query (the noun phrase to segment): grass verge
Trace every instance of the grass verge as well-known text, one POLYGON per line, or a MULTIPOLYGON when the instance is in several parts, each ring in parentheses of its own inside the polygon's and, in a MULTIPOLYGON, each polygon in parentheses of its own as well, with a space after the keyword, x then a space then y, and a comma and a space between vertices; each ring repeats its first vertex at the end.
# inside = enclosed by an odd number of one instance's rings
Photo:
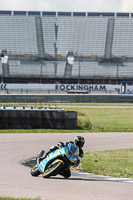
MULTIPOLYGON (((67 107, 63 108, 66 110, 75 111, 77 112, 78 124, 78 126, 76 130, 69 130, 49 129, 20 129, 22 130, 17 129, 7 130, 0 130, 0 133, 50 133, 61 133, 80 132, 78 133, 85 132, 133 132, 133 109, 132 107, 128 108, 116 108, 118 107, 108 108, 102 107, 103 106, 118 106, 116 105, 123 106, 133 106, 133 104, 126 103, 118 104, 103 104, 97 103, 93 104, 89 103, 82 104, 78 104, 74 103, 76 104, 66 104, 69 106, 74 105, 80 107, 67 107), (83 106, 92 105, 98 106, 101 105, 101 108, 97 107, 97 108, 92 107, 92 108, 78 106, 81 105, 83 106)), ((64 104, 58 104, 62 107, 63 107, 64 104)), ((16 105, 21 105, 19 104, 14 104, 16 105)), ((26 104, 26 105, 30 105, 29 104, 26 104)), ((14 105, 13 104, 9 104, 12 105, 14 105)), ((23 105, 25 105, 24 104, 20 104, 23 105)), ((30 104, 31 105, 33 105, 34 104, 30 104)))
POLYGON ((85 153, 84 157, 81 161, 81 163, 80 170, 78 166, 78 170, 94 174, 109 176, 125 178, 133 178, 133 149, 127 149, 125 150, 117 150, 94 152, 85 153))
POLYGON ((35 199, 27 198, 20 198, 6 197, 0 197, 0 200, 40 200, 40 198, 33 198, 35 199))
POLYGON ((133 132, 133 108, 83 108, 77 107, 75 108, 67 108, 67 110, 72 110, 77 112, 78 114, 78 124, 79 122, 81 123, 77 125, 81 126, 84 129, 88 129, 83 125, 87 122, 90 122, 90 127, 88 126, 89 133, 90 132, 133 132))
POLYGON ((86 129, 87 130, 79 129, 71 130, 57 129, 2 129, 1 128, 0 133, 21 133, 19 134, 24 133, 80 133, 87 132, 90 130, 86 129))
POLYGON ((41 103, 35 102, 37 103, 0 103, 0 106, 6 105, 9 106, 14 106, 12 105, 21 106, 41 106, 39 105, 44 106, 54 106, 52 107, 56 106, 60 106, 61 107, 66 106, 70 107, 68 106, 133 106, 133 103, 47 103, 39 102, 41 103))

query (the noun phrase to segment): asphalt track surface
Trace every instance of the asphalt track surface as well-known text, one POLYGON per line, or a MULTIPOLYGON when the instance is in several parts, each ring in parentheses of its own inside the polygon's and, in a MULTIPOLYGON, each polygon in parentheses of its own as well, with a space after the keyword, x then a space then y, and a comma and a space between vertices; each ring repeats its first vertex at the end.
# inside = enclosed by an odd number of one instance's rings
MULTIPOLYGON (((22 197, 33 198, 39 197, 43 200, 70 200, 72 199, 81 200, 133 200, 133 184, 129 182, 124 182, 110 181, 103 179, 99 179, 93 176, 93 177, 82 176, 82 174, 73 173, 69 179, 65 179, 60 176, 52 177, 54 178, 45 179, 41 176, 37 177, 32 177, 30 174, 30 168, 21 165, 21 161, 28 159, 34 156, 42 149, 48 150, 50 146, 54 145, 60 141, 68 141, 73 139, 78 134, 72 133, 49 133, 35 134, 30 133, 26 134, 0 134, 0 162, 1 160, 0 169, 0 196, 22 197)), ((83 133, 79 134, 85 137, 86 142, 84 148, 85 152, 91 151, 115 149, 124 149, 133 147, 133 133, 83 133)))

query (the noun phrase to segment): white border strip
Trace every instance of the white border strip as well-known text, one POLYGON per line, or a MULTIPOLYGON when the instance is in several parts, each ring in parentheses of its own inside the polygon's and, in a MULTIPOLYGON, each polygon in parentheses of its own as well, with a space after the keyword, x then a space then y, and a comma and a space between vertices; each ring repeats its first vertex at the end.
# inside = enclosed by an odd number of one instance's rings
POLYGON ((89 179, 94 180, 101 181, 105 181, 103 180, 108 181, 122 182, 133 183, 133 179, 127 178, 120 178, 108 176, 97 175, 93 174, 80 172, 76 171, 72 171, 72 176, 76 176, 89 179))

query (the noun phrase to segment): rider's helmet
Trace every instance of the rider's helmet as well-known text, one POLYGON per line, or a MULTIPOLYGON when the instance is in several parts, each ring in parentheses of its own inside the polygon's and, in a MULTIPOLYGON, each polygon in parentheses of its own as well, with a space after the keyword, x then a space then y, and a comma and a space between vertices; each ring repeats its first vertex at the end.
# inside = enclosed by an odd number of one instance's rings
POLYGON ((82 136, 76 136, 74 139, 74 144, 75 144, 80 148, 82 148, 84 146, 85 140, 82 136))

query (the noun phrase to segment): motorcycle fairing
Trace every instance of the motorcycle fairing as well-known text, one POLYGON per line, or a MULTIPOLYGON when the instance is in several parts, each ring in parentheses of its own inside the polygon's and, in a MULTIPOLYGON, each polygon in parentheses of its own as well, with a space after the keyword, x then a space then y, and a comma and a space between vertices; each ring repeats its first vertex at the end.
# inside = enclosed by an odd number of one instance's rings
POLYGON ((38 166, 39 171, 42 173, 44 173, 46 169, 47 165, 48 165, 61 156, 61 154, 58 148, 56 151, 55 149, 55 151, 50 153, 44 160, 42 160, 38 166))
POLYGON ((65 162, 69 165, 74 165, 77 161, 77 157, 76 159, 77 155, 74 153, 77 152, 78 154, 78 146, 76 150, 75 144, 74 146, 72 143, 69 143, 67 147, 64 147, 60 149, 55 150, 55 151, 50 153, 44 160, 42 160, 38 166, 39 171, 42 173, 44 173, 48 165, 54 161, 54 160, 59 159, 64 160, 64 162, 65 162))

